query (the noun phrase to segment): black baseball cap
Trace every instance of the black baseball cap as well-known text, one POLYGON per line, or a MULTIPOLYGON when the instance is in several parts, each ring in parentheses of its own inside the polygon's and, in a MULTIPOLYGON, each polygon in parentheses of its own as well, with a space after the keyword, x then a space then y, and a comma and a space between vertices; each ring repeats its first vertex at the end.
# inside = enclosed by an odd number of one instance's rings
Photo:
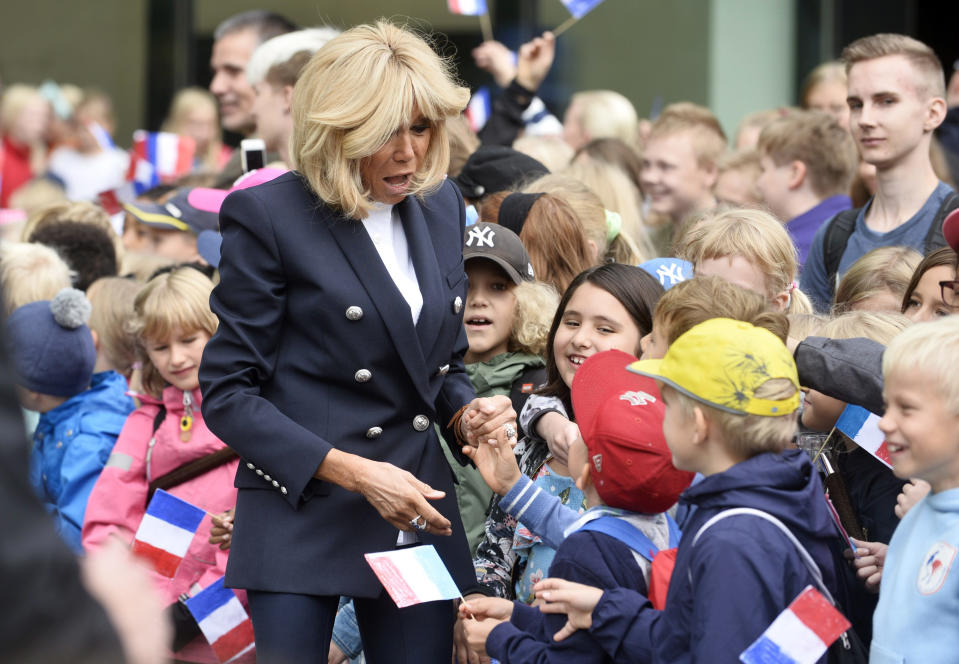
POLYGON ((492 145, 485 145, 479 147, 469 158, 458 175, 452 178, 460 189, 464 198, 477 199, 490 194, 511 189, 523 182, 535 179, 543 175, 549 174, 549 170, 541 163, 530 156, 508 147, 492 145))
POLYGON ((464 261, 477 258, 490 260, 499 265, 516 284, 535 280, 535 275, 528 253, 519 237, 509 229, 496 223, 479 222, 467 228, 463 252, 464 261))

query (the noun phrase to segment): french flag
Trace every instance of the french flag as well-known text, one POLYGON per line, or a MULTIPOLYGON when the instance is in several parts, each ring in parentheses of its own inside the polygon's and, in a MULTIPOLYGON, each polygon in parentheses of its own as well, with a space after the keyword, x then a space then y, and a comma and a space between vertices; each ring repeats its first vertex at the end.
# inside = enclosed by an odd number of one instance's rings
POLYGON ((490 116, 491 112, 491 98, 489 88, 484 86, 479 88, 472 96, 465 111, 466 118, 472 130, 477 133, 484 127, 490 116))
POLYGON ((158 573, 169 578, 174 577, 206 513, 207 512, 158 488, 151 501, 136 533, 132 549, 133 553, 151 562, 158 573))
POLYGON ((401 608, 425 602, 454 599, 462 595, 432 544, 415 547, 377 553, 365 554, 366 560, 397 606, 401 608))
POLYGON ((757 640, 740 655, 740 660, 746 664, 815 664, 837 638, 851 627, 850 623, 818 590, 808 585, 799 596, 783 611, 757 640))
POLYGON ((488 10, 486 0, 448 0, 448 8, 451 13, 462 15, 471 15, 475 16, 480 15, 487 14, 488 10))
POLYGON ((138 194, 154 186, 190 172, 193 165, 196 144, 192 138, 166 132, 149 132, 138 129, 134 134, 134 139, 129 170, 126 179, 134 182, 138 194))
POLYGON ((225 587, 223 576, 186 601, 186 606, 195 619, 201 631, 213 649, 220 662, 230 662, 254 648, 254 633, 251 620, 233 590, 225 587))
POLYGON ((884 433, 877 426, 881 417, 859 406, 848 404, 835 424, 836 428, 887 466, 892 467, 884 433))
POLYGON ((604 0, 561 0, 564 5, 574 18, 579 19, 588 13, 601 3, 604 0))

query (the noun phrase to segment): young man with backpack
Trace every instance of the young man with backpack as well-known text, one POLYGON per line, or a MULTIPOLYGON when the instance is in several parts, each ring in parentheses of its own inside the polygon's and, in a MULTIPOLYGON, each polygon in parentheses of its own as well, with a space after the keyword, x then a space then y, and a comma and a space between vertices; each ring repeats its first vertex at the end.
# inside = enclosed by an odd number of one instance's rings
POLYGON ((826 311, 832 303, 838 278, 858 258, 875 248, 886 246, 909 246, 923 253, 946 245, 940 229, 946 214, 959 206, 959 196, 935 176, 929 156, 932 133, 943 121, 946 111, 944 75, 940 60, 928 46, 912 38, 895 34, 878 34, 860 39, 847 46, 842 56, 847 68, 851 131, 864 161, 877 167, 877 193, 863 208, 841 213, 820 228, 813 240, 802 278, 802 288, 820 311, 826 311))

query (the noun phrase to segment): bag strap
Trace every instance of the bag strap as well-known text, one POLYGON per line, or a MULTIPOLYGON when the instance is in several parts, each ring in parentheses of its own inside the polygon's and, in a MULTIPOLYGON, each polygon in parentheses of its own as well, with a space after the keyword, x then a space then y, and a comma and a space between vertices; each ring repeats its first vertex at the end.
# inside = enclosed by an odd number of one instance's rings
POLYGON ((810 573, 813 577, 819 590, 832 605, 837 606, 830 592, 826 587, 822 577, 822 572, 813 558, 788 528, 776 517, 764 511, 752 508, 740 507, 722 511, 712 517, 703 524, 697 532, 692 541, 693 548, 705 531, 716 523, 726 518, 741 515, 748 515, 761 518, 776 526, 793 544, 810 573))
POLYGON ((825 273, 830 286, 830 292, 835 293, 837 282, 837 277, 841 259, 849 240, 855 228, 856 221, 862 208, 857 208, 839 212, 828 224, 825 234, 823 245, 823 254, 825 273))
MULTIPOLYGON (((531 390, 524 391, 524 386, 531 385, 534 390, 546 382, 546 367, 536 366, 525 369, 513 382, 509 396, 512 406, 517 415, 521 413, 524 406, 533 390, 531 390)), ((525 433, 520 426, 517 434, 519 440, 524 437, 525 433)))
POLYGON ((239 456, 232 448, 225 447, 181 466, 151 481, 149 485, 147 499, 148 505, 157 489, 166 490, 202 475, 211 470, 227 463, 239 456))
POLYGON ((950 191, 943 200, 930 226, 925 239, 924 246, 924 254, 927 254, 939 248, 947 246, 947 244, 943 234, 942 227, 946 216, 955 209, 959 209, 959 193, 954 191, 950 191))
MULTIPOLYGON (((591 531, 603 533, 618 540, 649 561, 652 562, 659 550, 646 535, 637 527, 623 519, 608 514, 589 521, 577 530, 584 531, 591 531)), ((670 548, 677 546, 680 534, 678 526, 667 513, 666 517, 669 530, 669 540, 670 548)))

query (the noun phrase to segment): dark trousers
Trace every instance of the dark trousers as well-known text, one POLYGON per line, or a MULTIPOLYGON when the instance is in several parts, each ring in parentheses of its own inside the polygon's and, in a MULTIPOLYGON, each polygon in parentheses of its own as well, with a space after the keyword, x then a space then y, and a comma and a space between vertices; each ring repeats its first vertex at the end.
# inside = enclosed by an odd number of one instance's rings
MULTIPOLYGON (((415 664, 446 663, 452 660, 452 633, 455 615, 451 601, 439 601, 398 609, 391 598, 384 592, 377 598, 354 598, 357 620, 363 642, 367 664, 415 664)), ((257 662, 265 664, 325 664, 328 660, 329 645, 338 604, 339 596, 316 596, 274 592, 247 591, 256 642, 257 662)))

